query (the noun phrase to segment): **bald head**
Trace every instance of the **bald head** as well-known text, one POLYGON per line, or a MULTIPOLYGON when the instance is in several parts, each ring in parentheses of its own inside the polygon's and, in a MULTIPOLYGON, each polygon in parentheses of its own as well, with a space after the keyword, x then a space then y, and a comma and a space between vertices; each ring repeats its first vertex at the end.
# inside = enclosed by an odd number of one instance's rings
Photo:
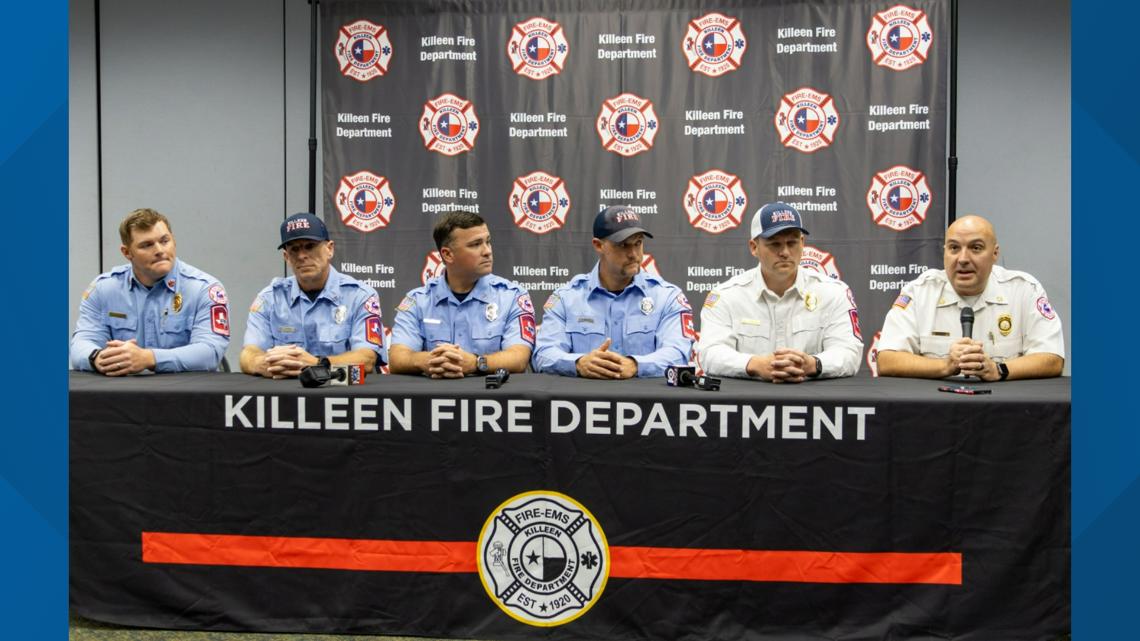
POLYGON ((956 220, 946 231, 944 250, 944 265, 947 276, 954 290, 961 296, 973 296, 981 294, 985 289, 992 269, 998 258, 999 250, 993 226, 984 218, 974 215, 969 215, 956 220))
POLYGON ((968 215, 958 219, 948 227, 946 234, 946 239, 949 240, 953 235, 964 234, 974 236, 982 236, 986 238, 988 242, 996 246, 996 234, 991 223, 983 217, 976 215, 968 215))

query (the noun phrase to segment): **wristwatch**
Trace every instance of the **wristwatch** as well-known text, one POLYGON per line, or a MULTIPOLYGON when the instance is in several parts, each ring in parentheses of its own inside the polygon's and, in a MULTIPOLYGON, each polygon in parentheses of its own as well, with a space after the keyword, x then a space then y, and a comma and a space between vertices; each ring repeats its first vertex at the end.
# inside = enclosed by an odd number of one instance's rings
POLYGON ((1004 381, 1008 378, 1009 374, 1009 370, 1007 365, 1003 362, 997 364, 999 372, 999 381, 1004 381))
POLYGON ((478 373, 484 374, 488 371, 488 367, 487 360, 485 355, 478 355, 476 362, 476 368, 478 373))
POLYGON ((808 376, 811 378, 817 378, 823 373, 822 363, 818 356, 812 356, 815 361, 815 367, 816 371, 812 374, 808 376))
POLYGON ((102 348, 97 348, 90 353, 88 359, 90 365, 92 370, 98 372, 95 362, 99 354, 102 350, 102 348))

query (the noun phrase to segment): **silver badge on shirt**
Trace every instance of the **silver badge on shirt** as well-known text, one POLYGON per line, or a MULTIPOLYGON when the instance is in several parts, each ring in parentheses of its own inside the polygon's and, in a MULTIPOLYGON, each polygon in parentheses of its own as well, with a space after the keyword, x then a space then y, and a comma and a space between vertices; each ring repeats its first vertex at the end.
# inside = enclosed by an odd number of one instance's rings
POLYGON ((334 320, 336 324, 343 324, 346 319, 347 315, 347 308, 345 305, 341 305, 336 308, 334 315, 334 320))
POLYGON ((653 299, 646 297, 641 300, 640 304, 640 308, 643 314, 649 315, 653 312, 654 306, 653 299))
POLYGON ((496 303, 490 303, 486 305, 485 312, 485 317, 487 321, 492 322, 496 320, 499 316, 499 312, 498 307, 496 303))

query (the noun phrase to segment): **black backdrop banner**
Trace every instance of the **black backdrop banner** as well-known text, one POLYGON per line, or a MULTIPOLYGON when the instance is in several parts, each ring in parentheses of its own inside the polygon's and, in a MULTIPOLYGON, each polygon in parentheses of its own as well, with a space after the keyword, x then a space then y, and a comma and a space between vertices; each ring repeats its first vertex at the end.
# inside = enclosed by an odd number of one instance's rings
POLYGON ((826 2, 568 1, 504 2, 324 0, 321 5, 321 46, 324 212, 338 246, 336 267, 374 285, 388 309, 441 268, 429 231, 440 214, 450 210, 475 211, 488 221, 496 246, 496 272, 527 287, 539 307, 552 290, 593 265, 595 256, 589 245, 594 213, 609 205, 628 204, 642 213, 655 238, 647 242, 645 268, 680 286, 697 306, 714 285, 755 264, 747 249, 751 216, 763 203, 780 199, 800 209, 810 233, 802 264, 850 284, 873 335, 901 284, 938 264, 946 218, 949 2, 826 2))

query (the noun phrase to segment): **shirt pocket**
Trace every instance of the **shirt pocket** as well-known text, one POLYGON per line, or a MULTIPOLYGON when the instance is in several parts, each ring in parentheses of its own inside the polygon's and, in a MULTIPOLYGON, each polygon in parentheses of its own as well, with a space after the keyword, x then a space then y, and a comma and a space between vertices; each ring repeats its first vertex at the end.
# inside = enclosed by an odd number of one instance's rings
POLYGON ((111 338, 115 340, 126 341, 137 337, 137 321, 127 318, 109 317, 107 319, 107 325, 110 331, 111 338))
POLYGON ((624 346, 626 355, 641 355, 653 353, 656 347, 656 318, 642 316, 627 318, 624 325, 625 334, 624 339, 624 346))
POLYGON ((501 351, 504 332, 502 325, 494 326, 489 324, 485 325, 481 325, 471 328, 471 339, 475 354, 489 354, 501 351))
POLYGON ((737 337, 737 352, 752 354, 763 354, 773 351, 769 346, 770 340, 770 329, 767 325, 752 324, 739 322, 734 325, 734 331, 737 337))
POLYGON ((167 315, 160 323, 160 338, 159 342, 162 348, 171 348, 183 346, 189 344, 192 327, 192 323, 187 315, 179 314, 167 315))
POLYGON ((1023 348, 1021 337, 1003 337, 997 338, 994 343, 990 345, 987 351, 989 356, 994 360, 1000 362, 1004 362, 1018 357, 1022 354, 1023 348))
POLYGON ((451 326, 442 321, 437 323, 422 323, 424 335, 425 345, 425 351, 430 351, 441 344, 453 342, 451 326))
POLYGON ((950 346, 957 340, 947 336, 928 336, 919 337, 920 355, 935 358, 946 358, 949 353, 950 346))
POLYGON ((823 328, 818 318, 813 316, 808 318, 801 318, 793 319, 791 323, 792 335, 792 348, 799 350, 808 354, 816 354, 822 351, 822 340, 823 328))
POLYGON ((571 342, 570 353, 585 353, 598 348, 605 339, 604 328, 593 322, 587 323, 575 321, 566 323, 565 330, 571 342))
POLYGON ((270 328, 272 342, 272 346, 277 346, 293 344, 296 345, 304 345, 304 336, 301 325, 294 323, 292 319, 288 317, 275 317, 270 328))
POLYGON ((328 324, 320 326, 317 333, 319 354, 314 352, 313 355, 324 356, 328 356, 337 354, 350 350, 351 326, 347 323, 341 323, 339 324, 328 324))

